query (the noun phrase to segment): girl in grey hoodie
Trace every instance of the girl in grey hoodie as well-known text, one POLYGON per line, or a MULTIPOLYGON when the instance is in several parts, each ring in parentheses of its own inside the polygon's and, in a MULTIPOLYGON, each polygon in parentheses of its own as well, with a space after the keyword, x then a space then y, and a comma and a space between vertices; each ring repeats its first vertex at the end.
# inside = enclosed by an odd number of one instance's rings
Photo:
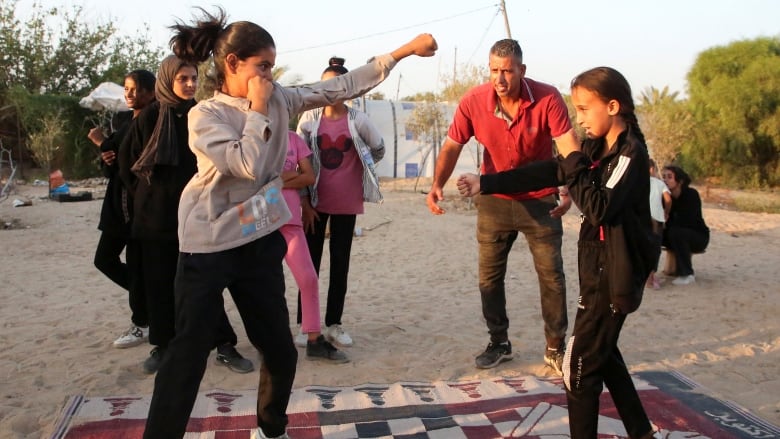
POLYGON ((213 55, 217 86, 214 96, 197 104, 189 113, 189 144, 197 159, 197 172, 185 187, 180 200, 178 230, 180 250, 176 279, 176 333, 157 373, 144 438, 170 438, 183 436, 205 368, 219 311, 223 306, 222 290, 228 289, 242 318, 249 340, 263 354, 258 392, 257 417, 258 427, 251 436, 259 438, 286 438, 286 411, 295 375, 297 355, 290 330, 282 264, 286 249, 285 240, 278 229, 290 219, 290 213, 281 195, 281 174, 287 150, 289 118, 303 111, 359 96, 379 84, 399 60, 410 55, 433 56, 437 47, 432 35, 422 34, 389 54, 375 57, 368 64, 340 77, 306 86, 286 88, 273 81, 272 72, 276 59, 275 44, 270 34, 257 24, 244 21, 227 24, 221 8, 215 16, 203 11, 203 17, 191 26, 179 23, 173 27, 175 34, 171 41, 174 53, 183 59, 201 63, 213 55))

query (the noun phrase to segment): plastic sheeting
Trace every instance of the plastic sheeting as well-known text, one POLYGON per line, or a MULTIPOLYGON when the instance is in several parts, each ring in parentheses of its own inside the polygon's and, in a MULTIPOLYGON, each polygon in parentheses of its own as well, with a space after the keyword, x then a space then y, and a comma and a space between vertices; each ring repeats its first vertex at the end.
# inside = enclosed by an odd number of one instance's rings
POLYGON ((86 96, 79 101, 79 106, 96 111, 107 111, 114 112, 129 111, 124 98, 124 88, 116 83, 104 82, 99 85, 86 96))
MULTIPOLYGON (((419 103, 406 101, 371 100, 356 99, 351 102, 353 108, 360 111, 364 111, 377 128, 383 137, 386 149, 385 157, 375 166, 378 177, 408 178, 419 177, 432 177, 438 150, 441 145, 436 145, 416 139, 412 133, 405 126, 415 108, 419 103)), ((465 172, 478 173, 482 153, 482 146, 472 138, 464 147, 453 171, 454 178, 465 172)), ((448 103, 438 103, 443 113, 447 125, 441 129, 445 136, 455 110, 457 105, 448 103)))

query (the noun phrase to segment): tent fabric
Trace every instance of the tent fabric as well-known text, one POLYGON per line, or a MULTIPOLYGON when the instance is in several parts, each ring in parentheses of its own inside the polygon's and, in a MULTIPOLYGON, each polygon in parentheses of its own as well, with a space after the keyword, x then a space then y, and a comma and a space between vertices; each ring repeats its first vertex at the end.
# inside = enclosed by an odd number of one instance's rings
MULTIPOLYGON (((380 100, 371 100, 359 98, 351 101, 351 107, 366 113, 382 135, 386 149, 385 157, 375 165, 378 177, 404 178, 421 177, 432 177, 440 144, 433 145, 431 140, 423 139, 416 139, 406 126, 419 102, 380 100)), ((453 177, 466 172, 478 173, 483 149, 475 139, 471 139, 464 147, 453 171, 453 177)), ((456 104, 441 102, 437 104, 442 112, 447 125, 441 128, 442 142, 456 109, 456 104)))
POLYGON ((124 97, 124 88, 116 83, 109 82, 105 82, 100 84, 85 97, 79 101, 79 105, 84 108, 90 109, 94 111, 103 111, 118 112, 131 110, 127 106, 124 97))

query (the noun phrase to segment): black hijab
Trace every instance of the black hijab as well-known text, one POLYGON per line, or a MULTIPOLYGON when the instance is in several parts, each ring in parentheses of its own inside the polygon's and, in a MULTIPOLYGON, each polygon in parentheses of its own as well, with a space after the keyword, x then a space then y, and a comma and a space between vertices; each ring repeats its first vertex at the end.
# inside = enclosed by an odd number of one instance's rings
POLYGON ((182 67, 194 65, 170 54, 161 63, 157 75, 157 80, 155 86, 155 95, 160 104, 160 109, 156 125, 140 156, 133 166, 132 171, 138 176, 150 179, 155 165, 166 165, 175 166, 179 164, 179 157, 178 138, 174 122, 177 115, 186 114, 195 104, 194 100, 185 100, 176 95, 173 90, 173 83, 178 72, 182 67))

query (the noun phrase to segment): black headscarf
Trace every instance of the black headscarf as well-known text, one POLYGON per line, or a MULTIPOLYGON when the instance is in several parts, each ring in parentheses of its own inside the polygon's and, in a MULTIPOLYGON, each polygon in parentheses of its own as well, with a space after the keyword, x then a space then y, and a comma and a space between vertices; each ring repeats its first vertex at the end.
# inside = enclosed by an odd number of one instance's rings
POLYGON ((174 55, 170 55, 161 62, 157 75, 155 90, 156 98, 160 104, 160 109, 156 125, 140 156, 131 169, 138 176, 150 179, 155 165, 168 165, 175 166, 179 164, 179 157, 178 138, 174 122, 176 115, 186 114, 195 104, 194 100, 183 100, 174 93, 173 85, 176 75, 181 68, 192 64, 180 59, 174 55))

